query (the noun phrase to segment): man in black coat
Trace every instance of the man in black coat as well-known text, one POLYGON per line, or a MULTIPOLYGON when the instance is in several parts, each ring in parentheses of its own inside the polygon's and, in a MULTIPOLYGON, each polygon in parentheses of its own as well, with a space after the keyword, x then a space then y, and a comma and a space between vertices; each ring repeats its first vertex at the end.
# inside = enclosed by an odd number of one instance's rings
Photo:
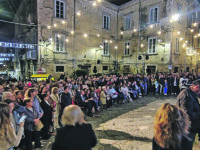
POLYGON ((190 131, 189 136, 191 139, 191 141, 189 143, 190 150, 192 150, 192 149, 196 134, 199 133, 200 133, 200 105, 197 97, 200 96, 200 80, 195 80, 197 81, 193 81, 191 86, 185 89, 178 95, 177 100, 177 105, 183 109, 189 116, 191 123, 190 131))
POLYGON ((60 122, 62 114, 63 114, 63 111, 65 107, 71 105, 72 104, 72 100, 71 95, 69 92, 69 88, 70 87, 66 86, 65 85, 64 90, 60 95, 60 101, 61 109, 58 119, 59 117, 59 125, 62 126, 60 122))

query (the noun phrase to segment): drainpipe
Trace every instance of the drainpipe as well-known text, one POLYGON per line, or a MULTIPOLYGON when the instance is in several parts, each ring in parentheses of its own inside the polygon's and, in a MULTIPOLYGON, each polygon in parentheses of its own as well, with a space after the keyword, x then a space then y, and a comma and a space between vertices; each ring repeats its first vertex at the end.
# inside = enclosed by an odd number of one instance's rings
POLYGON ((138 31, 138 45, 136 57, 137 63, 136 65, 137 69, 137 74, 138 72, 138 54, 140 50, 140 46, 141 38, 140 30, 141 18, 141 0, 139 0, 139 18, 138 31))

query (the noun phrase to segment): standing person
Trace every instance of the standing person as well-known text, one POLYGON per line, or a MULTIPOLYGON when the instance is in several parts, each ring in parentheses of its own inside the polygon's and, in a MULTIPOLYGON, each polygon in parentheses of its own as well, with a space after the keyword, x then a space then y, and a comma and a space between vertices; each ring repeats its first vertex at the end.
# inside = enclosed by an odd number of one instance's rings
POLYGON ((11 110, 9 105, 5 103, 0 102, 0 128, 0 149, 5 150, 13 150, 14 145, 15 146, 18 146, 21 140, 24 129, 24 122, 19 123, 19 130, 17 134, 16 133, 13 127, 12 121, 11 123, 10 120, 10 115, 12 110, 11 110))
POLYGON ((39 123, 39 119, 40 115, 39 114, 35 109, 33 106, 33 100, 32 100, 29 98, 24 100, 26 104, 25 110, 26 109, 25 113, 24 113, 26 117, 25 122, 25 133, 24 131, 25 135, 25 150, 32 150, 32 142, 34 139, 35 143, 35 148, 42 147, 41 144, 40 139, 40 135, 38 131, 35 131, 35 125, 39 123))
POLYGON ((161 106, 161 107, 157 112, 155 117, 154 130, 154 136, 152 146, 152 150, 190 150, 188 146, 189 141, 188 132, 190 124, 188 115, 181 109, 178 107, 174 105, 167 103, 166 103, 161 106))
POLYGON ((70 87, 66 86, 65 85, 64 90, 61 94, 60 97, 60 102, 61 108, 59 116, 59 125, 62 126, 60 122, 63 111, 65 107, 71 105, 72 104, 72 100, 71 96, 69 92, 69 88, 70 87))
POLYGON ((168 91, 168 83, 166 79, 164 82, 164 89, 163 87, 164 91, 164 95, 167 95, 168 91))
POLYGON ((52 150, 91 150, 91 148, 95 146, 97 142, 96 136, 93 130, 91 125, 85 122, 84 117, 84 115, 80 108, 76 105, 71 105, 67 107, 64 110, 62 117, 62 119, 64 127, 58 129, 57 134, 55 138, 55 140, 52 146, 52 150))
POLYGON ((0 85, 0 103, 2 101, 2 97, 4 90, 3 86, 0 85))
POLYGON ((54 100, 53 101, 57 102, 56 103, 56 109, 54 115, 54 127, 57 128, 58 127, 58 123, 59 109, 59 101, 58 92, 58 88, 57 87, 53 87, 51 93, 50 97, 54 100))
POLYGON ((179 90, 180 92, 179 87, 179 79, 177 75, 174 76, 173 90, 175 95, 179 94, 179 90))
POLYGON ((190 150, 192 150, 192 149, 196 134, 200 132, 200 105, 198 100, 198 96, 200 96, 200 80, 195 80, 197 81, 193 81, 191 86, 186 88, 187 89, 182 90, 180 94, 178 95, 177 100, 177 105, 183 109, 189 116, 189 118, 191 122, 191 126, 189 132, 190 132, 189 136, 191 139, 191 141, 189 143, 190 150))
POLYGON ((44 112, 44 114, 41 119, 42 122, 44 126, 41 131, 41 134, 42 138, 46 140, 47 138, 48 140, 51 135, 50 134, 49 128, 50 130, 50 126, 52 123, 52 115, 53 109, 48 101, 49 97, 49 95, 47 94, 43 94, 43 99, 41 103, 41 106, 44 112))

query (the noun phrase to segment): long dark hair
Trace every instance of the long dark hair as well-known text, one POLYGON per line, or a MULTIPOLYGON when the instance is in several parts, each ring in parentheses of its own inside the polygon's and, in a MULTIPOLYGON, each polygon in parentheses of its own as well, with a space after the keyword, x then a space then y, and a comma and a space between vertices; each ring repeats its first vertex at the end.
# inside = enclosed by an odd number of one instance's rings
POLYGON ((8 131, 10 126, 11 128, 10 119, 10 108, 8 104, 1 102, 0 103, 0 128, 3 129, 4 132, 1 132, 0 135, 1 136, 5 138, 6 138, 6 139, 9 143, 11 142, 8 137, 7 133, 7 129, 8 131))

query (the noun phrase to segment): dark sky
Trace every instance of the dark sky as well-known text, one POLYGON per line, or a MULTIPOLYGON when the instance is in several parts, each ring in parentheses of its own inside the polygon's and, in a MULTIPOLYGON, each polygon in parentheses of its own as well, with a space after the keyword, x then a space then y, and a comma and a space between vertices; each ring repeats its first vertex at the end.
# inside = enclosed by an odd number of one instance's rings
POLYGON ((107 0, 107 1, 119 6, 128 2, 132 0, 107 0))

